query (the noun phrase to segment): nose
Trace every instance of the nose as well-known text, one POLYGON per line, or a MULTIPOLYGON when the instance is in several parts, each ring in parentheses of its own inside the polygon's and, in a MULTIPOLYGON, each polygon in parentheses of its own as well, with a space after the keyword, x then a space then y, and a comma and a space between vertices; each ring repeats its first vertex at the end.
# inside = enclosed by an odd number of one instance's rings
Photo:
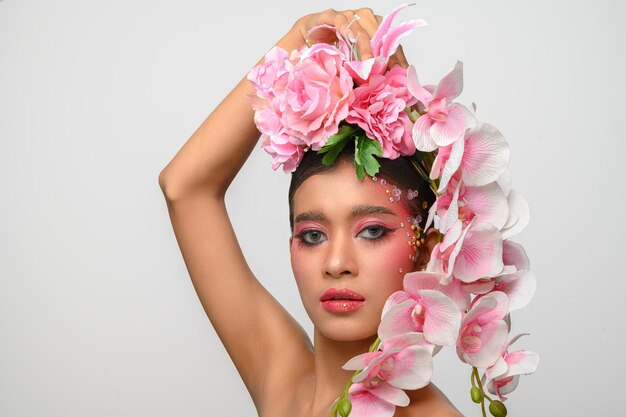
POLYGON ((354 243, 352 237, 346 234, 334 234, 334 239, 328 240, 326 262, 324 266, 325 270, 325 276, 333 278, 339 278, 347 276, 354 276, 358 275, 358 263, 354 243))

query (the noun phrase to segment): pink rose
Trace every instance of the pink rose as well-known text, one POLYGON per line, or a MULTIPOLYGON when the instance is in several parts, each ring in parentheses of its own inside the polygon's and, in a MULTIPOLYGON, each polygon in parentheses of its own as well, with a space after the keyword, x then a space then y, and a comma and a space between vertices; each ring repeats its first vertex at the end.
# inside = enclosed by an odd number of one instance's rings
POLYGON ((261 132, 261 146, 266 152, 272 156, 272 169, 276 170, 282 164, 284 173, 291 173, 297 168, 304 154, 303 146, 293 143, 289 135, 280 123, 280 116, 277 112, 273 104, 277 100, 273 100, 270 104, 263 108, 256 111, 254 117, 255 123, 261 132))
POLYGON ((292 67, 287 51, 277 46, 275 46, 266 53, 263 63, 256 66, 249 71, 247 78, 253 85, 256 90, 256 95, 266 100, 270 100, 281 94, 287 83, 289 73, 292 67))
POLYGON ((353 86, 353 80, 343 66, 343 56, 335 47, 324 43, 319 43, 303 51, 299 62, 295 64, 279 104, 280 118, 281 123, 295 143, 307 146, 314 150, 319 150, 329 137, 337 133, 339 124, 347 115, 349 106, 354 99, 353 86))
POLYGON ((414 153, 416 148, 412 138, 412 132, 413 124, 405 110, 406 107, 416 103, 416 99, 411 96, 406 87, 406 70, 399 66, 395 66, 384 75, 374 75, 370 77, 369 82, 354 89, 355 98, 346 120, 348 123, 357 124, 366 132, 367 136, 378 141, 383 149, 383 158, 395 159, 401 155, 410 155, 414 153))
POLYGON ((304 154, 302 147, 294 144, 289 141, 289 137, 285 134, 281 134, 270 136, 263 134, 262 139, 262 148, 273 157, 272 164, 272 169, 276 170, 282 164, 284 173, 290 173, 294 171, 301 161, 304 154))

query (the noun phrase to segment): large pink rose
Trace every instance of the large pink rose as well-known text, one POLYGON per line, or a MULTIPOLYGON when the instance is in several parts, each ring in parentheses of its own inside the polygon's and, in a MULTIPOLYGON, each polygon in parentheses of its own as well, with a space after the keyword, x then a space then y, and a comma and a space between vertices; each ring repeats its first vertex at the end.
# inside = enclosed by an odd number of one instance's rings
POLYGON ((319 43, 303 51, 299 62, 295 64, 279 104, 280 119, 281 123, 293 138, 293 142, 309 147, 314 150, 319 150, 329 137, 337 133, 339 124, 347 115, 349 106, 354 99, 352 78, 343 67, 343 56, 335 47, 324 43, 319 43))
POLYGON ((357 124, 366 132, 367 136, 378 141, 383 149, 383 158, 395 159, 401 155, 410 155, 414 153, 416 148, 412 138, 412 132, 413 124, 405 110, 406 107, 415 104, 417 100, 411 96, 406 87, 406 70, 399 66, 395 66, 384 75, 374 75, 370 77, 369 82, 354 89, 355 98, 346 120, 349 123, 357 124))

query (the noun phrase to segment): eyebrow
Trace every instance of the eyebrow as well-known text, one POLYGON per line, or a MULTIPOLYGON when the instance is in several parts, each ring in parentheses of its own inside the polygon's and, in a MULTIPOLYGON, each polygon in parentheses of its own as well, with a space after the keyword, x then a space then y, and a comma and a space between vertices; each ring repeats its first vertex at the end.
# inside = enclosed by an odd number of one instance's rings
MULTIPOLYGON (((396 213, 386 207, 382 206, 361 205, 357 205, 352 208, 351 217, 358 217, 366 215, 377 214, 381 214, 396 215, 396 213)), ((314 210, 306 212, 300 214, 295 217, 295 223, 312 220, 317 221, 322 221, 326 220, 325 215, 319 211, 314 210)))

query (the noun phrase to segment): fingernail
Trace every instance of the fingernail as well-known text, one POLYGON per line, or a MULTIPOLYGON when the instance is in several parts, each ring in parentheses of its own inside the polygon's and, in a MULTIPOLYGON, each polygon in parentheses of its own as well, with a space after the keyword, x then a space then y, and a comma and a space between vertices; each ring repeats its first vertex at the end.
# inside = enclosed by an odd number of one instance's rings
POLYGON ((356 42, 356 38, 351 30, 348 30, 347 34, 350 42, 354 43, 356 42))

